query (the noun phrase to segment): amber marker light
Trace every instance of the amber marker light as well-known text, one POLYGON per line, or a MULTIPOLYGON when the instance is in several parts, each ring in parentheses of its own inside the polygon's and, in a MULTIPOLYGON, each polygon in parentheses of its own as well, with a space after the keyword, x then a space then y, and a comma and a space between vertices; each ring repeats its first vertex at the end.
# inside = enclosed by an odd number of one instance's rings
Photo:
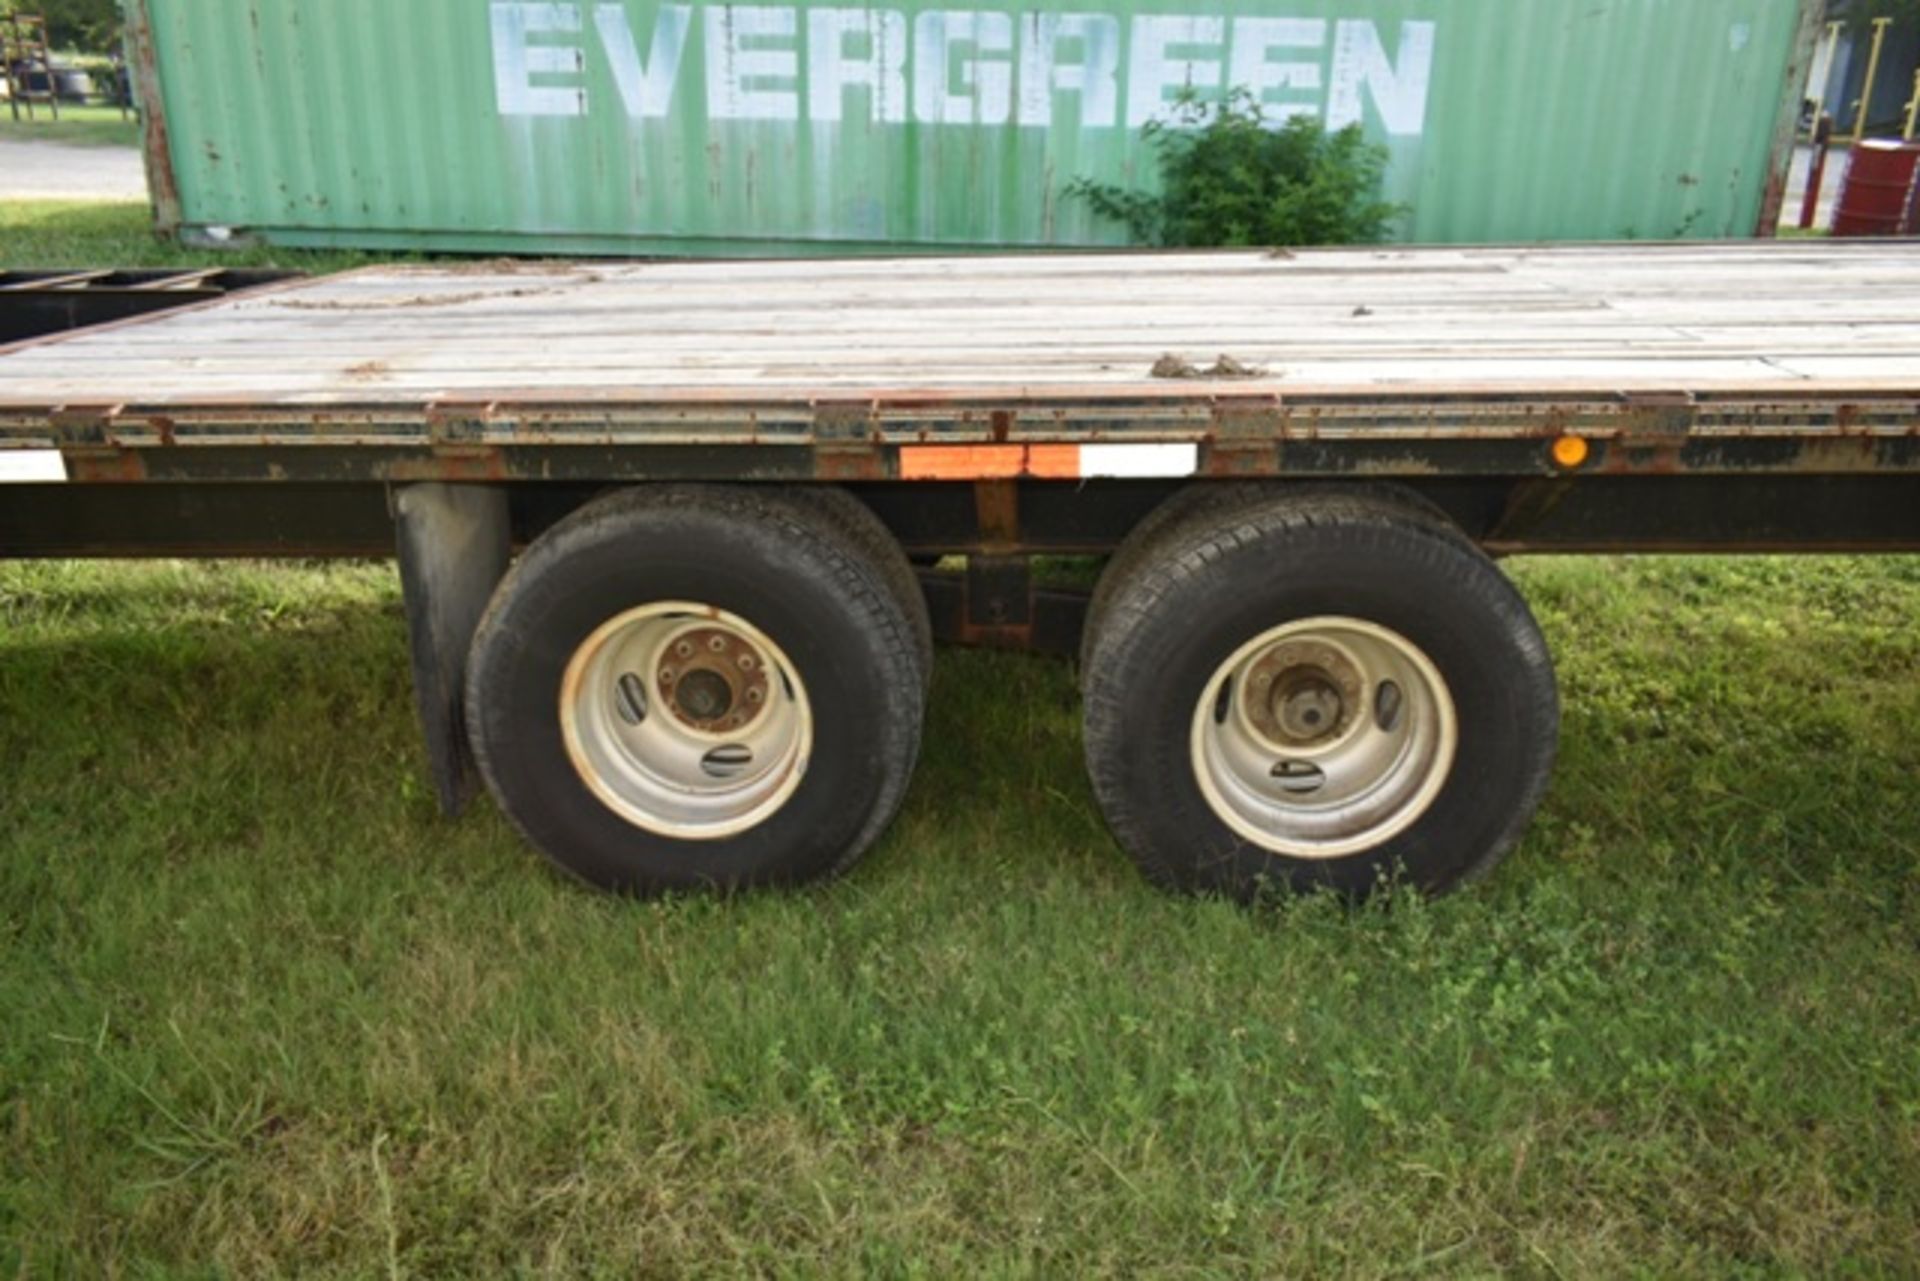
POLYGON ((1555 440, 1551 447, 1551 454, 1556 464, 1566 470, 1577 469, 1587 461, 1590 453, 1590 447, 1584 438, 1574 435, 1563 435, 1555 440))

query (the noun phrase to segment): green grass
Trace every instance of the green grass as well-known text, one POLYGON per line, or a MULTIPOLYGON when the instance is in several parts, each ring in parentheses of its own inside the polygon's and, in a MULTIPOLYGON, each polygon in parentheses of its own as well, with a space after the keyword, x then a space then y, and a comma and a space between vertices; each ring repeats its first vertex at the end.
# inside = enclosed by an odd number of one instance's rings
POLYGON ((400 256, 363 254, 341 251, 307 251, 263 246, 222 250, 190 250, 158 237, 152 230, 150 212, 145 204, 83 201, 0 201, 0 270, 60 267, 279 267, 319 274, 382 261, 397 261, 400 256))
POLYGON ((136 118, 124 118, 116 107, 60 105, 58 119, 54 118, 45 102, 33 103, 34 119, 25 118, 26 104, 19 104, 21 118, 15 119, 10 104, 0 101, 0 140, 57 142, 69 145, 135 147, 140 145, 141 126, 136 118))
POLYGON ((1071 669, 1043 659, 950 652, 939 659, 926 757, 902 819, 851 878, 811 893, 646 904, 595 897, 547 871, 488 806, 457 824, 434 816, 412 727, 399 592, 389 566, 0 565, 0 1272, 9 1275, 878 1275, 1906 1274, 1920 1262, 1920 560, 1534 560, 1515 570, 1555 646, 1567 695, 1562 767, 1540 822, 1494 878, 1457 897, 1348 911, 1317 898, 1255 912, 1146 889, 1102 829, 1082 775, 1071 669))

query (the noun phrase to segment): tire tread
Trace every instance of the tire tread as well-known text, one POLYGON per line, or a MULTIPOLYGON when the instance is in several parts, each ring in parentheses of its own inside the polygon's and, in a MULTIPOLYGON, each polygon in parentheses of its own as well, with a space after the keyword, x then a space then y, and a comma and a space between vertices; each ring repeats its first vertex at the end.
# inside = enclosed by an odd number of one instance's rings
POLYGON ((1278 547, 1306 531, 1338 533, 1347 549, 1363 554, 1394 546, 1466 608, 1488 610, 1501 617, 1519 640, 1530 702, 1525 711, 1532 722, 1547 727, 1547 749, 1532 756, 1519 798, 1500 831, 1468 864, 1449 873, 1442 888, 1474 880, 1496 864, 1521 837, 1551 777, 1558 704, 1549 655, 1523 599, 1464 533, 1437 511, 1389 492, 1332 489, 1293 493, 1268 491, 1194 504, 1158 528, 1124 560, 1116 556, 1117 575, 1087 647, 1088 667, 1083 679, 1086 753, 1093 787, 1111 829, 1152 883, 1171 890, 1222 889, 1244 898, 1249 887, 1199 883, 1192 868, 1160 847, 1146 829, 1148 800, 1136 794, 1128 779, 1124 721, 1131 697, 1127 682, 1140 648, 1169 616, 1168 598, 1261 546, 1278 547))
MULTIPOLYGON (((499 757, 488 713, 502 678, 495 661, 525 637, 530 622, 518 616, 529 597, 538 596, 548 571, 577 555, 628 535, 637 525, 672 527, 679 514, 767 531, 781 539, 807 545, 823 572, 822 590, 834 593, 880 640, 879 650, 890 659, 874 677, 883 687, 883 703, 896 711, 880 729, 885 738, 880 755, 887 767, 868 814, 854 837, 821 875, 836 876, 855 864, 895 817, 907 791, 919 749, 925 714, 927 637, 901 593, 898 576, 890 570, 880 542, 839 500, 768 487, 663 484, 628 488, 604 495, 569 515, 536 541, 511 567, 484 614, 472 645, 465 696, 474 760, 502 810, 527 841, 575 875, 586 875, 545 844, 536 814, 523 813, 503 783, 505 764, 499 757)), ((621 887, 645 893, 688 887, 639 873, 621 887)), ((775 873, 743 884, 790 879, 775 873)))

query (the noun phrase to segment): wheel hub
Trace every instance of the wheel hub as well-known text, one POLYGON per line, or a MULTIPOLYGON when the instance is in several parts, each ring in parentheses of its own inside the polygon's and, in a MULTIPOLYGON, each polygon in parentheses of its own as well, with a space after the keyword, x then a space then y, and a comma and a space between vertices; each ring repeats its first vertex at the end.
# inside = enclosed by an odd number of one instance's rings
POLYGON ((1284 735, 1299 742, 1311 742, 1330 735, 1337 730, 1344 715, 1344 704, 1339 689, 1324 674, 1315 670, 1301 675, 1275 688, 1272 712, 1284 735))
POLYGON ((1211 808, 1237 835, 1267 850, 1299 858, 1339 858, 1379 846, 1410 826, 1431 806, 1451 768, 1459 740, 1452 696, 1433 661, 1405 637, 1361 618, 1319 617, 1282 624, 1249 641, 1217 668, 1196 705, 1190 748, 1196 781, 1211 808))
POLYGON ((684 720, 708 725, 725 717, 734 705, 732 684, 722 675, 709 669, 702 668, 690 671, 678 684, 675 693, 675 703, 684 720))
POLYGON ((777 811, 796 790, 806 768, 814 728, 804 684, 774 641, 743 618, 695 602, 656 602, 611 619, 580 645, 562 678, 561 724, 569 756, 587 787, 621 816, 647 831, 686 840, 718 839, 749 829, 777 811))
POLYGON ((1248 674, 1243 702, 1245 715, 1257 735, 1280 748, 1297 748, 1332 742, 1351 729, 1365 701, 1364 678, 1351 658, 1332 645, 1310 642, 1282 642, 1263 653, 1248 674))
POLYGON ((749 641, 730 630, 719 628, 696 628, 681 635, 663 652, 656 681, 672 715, 682 724, 705 733, 730 733, 750 726, 767 704, 769 691, 768 664, 749 641))

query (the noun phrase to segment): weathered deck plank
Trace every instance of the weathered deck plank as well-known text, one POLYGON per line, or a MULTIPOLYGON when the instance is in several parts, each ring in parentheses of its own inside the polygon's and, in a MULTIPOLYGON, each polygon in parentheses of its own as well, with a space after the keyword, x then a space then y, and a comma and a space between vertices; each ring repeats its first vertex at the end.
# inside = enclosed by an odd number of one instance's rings
POLYGON ((0 353, 0 408, 17 417, 75 404, 162 408, 216 402, 282 408, 331 404, 416 406, 447 397, 710 404, 728 395, 757 404, 897 393, 1047 397, 1102 390, 1179 402, 1207 395, 1375 394, 1392 403, 1464 392, 1608 396, 1642 391, 1756 394, 1860 389, 1920 393, 1920 246, 1901 244, 1751 244, 1717 245, 1060 256, 783 262, 512 265, 376 269, 0 353), (1216 383, 1152 378, 1152 364, 1169 351, 1203 366, 1224 352, 1266 374, 1216 383))

